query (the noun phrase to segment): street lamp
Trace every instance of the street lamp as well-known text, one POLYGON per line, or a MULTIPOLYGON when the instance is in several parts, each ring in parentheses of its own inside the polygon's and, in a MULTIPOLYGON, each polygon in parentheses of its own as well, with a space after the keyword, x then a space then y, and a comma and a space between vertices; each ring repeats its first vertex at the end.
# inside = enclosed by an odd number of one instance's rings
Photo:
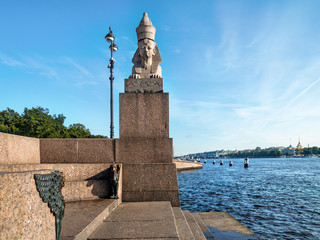
POLYGON ((113 69, 115 60, 113 58, 113 52, 116 52, 118 49, 117 45, 114 43, 115 39, 115 38, 112 32, 111 27, 109 27, 109 32, 105 37, 106 41, 112 44, 110 46, 109 48, 111 52, 111 56, 109 66, 108 64, 108 68, 110 68, 110 78, 109 76, 110 82, 110 138, 112 139, 114 138, 114 134, 113 115, 113 79, 114 81, 113 73, 113 69))

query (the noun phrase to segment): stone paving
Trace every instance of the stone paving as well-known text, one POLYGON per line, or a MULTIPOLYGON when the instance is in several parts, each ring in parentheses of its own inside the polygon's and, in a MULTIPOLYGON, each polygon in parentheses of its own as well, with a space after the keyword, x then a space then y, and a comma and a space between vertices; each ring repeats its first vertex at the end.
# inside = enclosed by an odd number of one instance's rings
POLYGON ((113 239, 155 239, 179 239, 175 225, 175 222, 170 202, 132 202, 128 203, 123 203, 107 218, 103 222, 90 236, 88 240, 113 239))

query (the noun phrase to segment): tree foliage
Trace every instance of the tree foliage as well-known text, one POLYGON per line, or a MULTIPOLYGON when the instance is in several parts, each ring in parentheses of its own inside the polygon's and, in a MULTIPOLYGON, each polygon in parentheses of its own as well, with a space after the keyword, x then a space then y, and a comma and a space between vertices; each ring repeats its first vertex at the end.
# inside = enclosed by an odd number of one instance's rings
POLYGON ((38 107, 34 108, 29 109, 25 108, 23 113, 21 115, 13 110, 14 109, 7 108, 7 110, 0 111, 0 132, 15 134, 32 137, 43 138, 92 138, 96 137, 99 138, 103 138, 106 136, 98 135, 96 136, 91 134, 89 130, 82 124, 78 123, 72 124, 67 128, 64 124, 66 117, 62 114, 54 115, 56 114, 50 115, 47 108, 38 107))
POLYGON ((268 149, 262 149, 259 147, 258 146, 255 150, 247 151, 239 151, 236 153, 232 153, 228 156, 230 157, 239 158, 249 157, 258 158, 266 158, 264 157, 270 158, 275 157, 279 157, 283 154, 282 153, 279 149, 272 149, 274 148, 268 149))
POLYGON ((319 155, 320 153, 320 148, 319 148, 315 146, 313 147, 309 147, 303 148, 303 153, 305 156, 312 155, 319 155))

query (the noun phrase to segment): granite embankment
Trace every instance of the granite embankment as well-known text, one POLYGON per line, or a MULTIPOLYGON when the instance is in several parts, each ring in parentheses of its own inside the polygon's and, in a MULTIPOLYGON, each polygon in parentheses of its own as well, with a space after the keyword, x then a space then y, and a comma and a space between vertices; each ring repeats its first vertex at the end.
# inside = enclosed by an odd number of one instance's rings
POLYGON ((176 165, 176 167, 178 172, 183 171, 188 171, 195 170, 203 168, 203 164, 198 162, 189 161, 177 160, 173 160, 173 164, 174 162, 176 165))

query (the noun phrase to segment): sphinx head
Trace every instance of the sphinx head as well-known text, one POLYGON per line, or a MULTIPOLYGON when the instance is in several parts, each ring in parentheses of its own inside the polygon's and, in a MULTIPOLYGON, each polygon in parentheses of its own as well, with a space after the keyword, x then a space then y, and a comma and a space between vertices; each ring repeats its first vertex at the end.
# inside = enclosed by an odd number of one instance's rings
POLYGON ((146 69, 150 66, 152 65, 152 58, 156 53, 156 43, 153 41, 149 39, 144 39, 140 41, 139 40, 138 46, 139 54, 141 58, 141 63, 142 67, 146 69))

